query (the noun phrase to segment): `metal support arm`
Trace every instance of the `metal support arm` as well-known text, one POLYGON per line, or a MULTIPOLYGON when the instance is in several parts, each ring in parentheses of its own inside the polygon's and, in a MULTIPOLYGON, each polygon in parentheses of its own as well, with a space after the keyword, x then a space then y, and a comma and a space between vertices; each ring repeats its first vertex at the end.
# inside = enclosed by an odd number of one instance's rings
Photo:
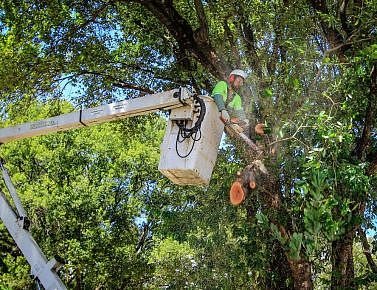
POLYGON ((55 259, 48 261, 41 250, 38 245, 32 237, 29 231, 25 230, 22 225, 19 224, 19 219, 12 209, 3 193, 0 190, 0 216, 9 232, 31 267, 31 274, 38 279, 46 290, 65 290, 66 288, 58 276, 54 271, 55 266, 57 263, 55 259))
POLYGON ((48 261, 40 248, 33 238, 31 234, 28 230, 28 226, 24 226, 27 219, 26 213, 23 207, 6 169, 0 160, 0 165, 5 183, 8 188, 17 208, 18 214, 15 213, 2 191, 0 191, 0 217, 12 237, 31 267, 31 275, 37 278, 46 290, 65 290, 66 288, 55 271, 58 267, 59 263, 54 259, 48 261))

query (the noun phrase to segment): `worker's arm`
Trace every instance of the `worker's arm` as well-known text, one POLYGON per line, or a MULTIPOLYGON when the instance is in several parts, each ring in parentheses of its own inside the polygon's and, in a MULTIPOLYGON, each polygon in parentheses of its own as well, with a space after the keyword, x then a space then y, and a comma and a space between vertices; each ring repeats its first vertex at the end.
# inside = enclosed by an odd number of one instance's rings
POLYGON ((220 94, 217 94, 213 95, 213 98, 220 112, 221 112, 221 111, 226 109, 225 106, 224 99, 223 101, 223 96, 220 94))
POLYGON ((224 123, 228 123, 230 121, 230 117, 228 112, 225 107, 225 103, 224 103, 222 95, 218 94, 215 94, 213 97, 214 100, 217 106, 219 111, 221 114, 220 118, 224 123))
POLYGON ((226 109, 225 102, 227 95, 227 84, 225 81, 221 81, 216 84, 216 85, 213 90, 211 95, 215 102, 219 111, 220 113, 221 111, 221 117, 220 117, 223 122, 228 123, 230 120, 229 114, 227 110, 226 109))

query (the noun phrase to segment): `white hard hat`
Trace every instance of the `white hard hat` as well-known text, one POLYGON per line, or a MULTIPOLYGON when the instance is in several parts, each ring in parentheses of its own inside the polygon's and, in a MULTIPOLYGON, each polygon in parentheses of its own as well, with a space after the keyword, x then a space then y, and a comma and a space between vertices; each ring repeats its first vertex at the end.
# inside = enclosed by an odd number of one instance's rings
POLYGON ((247 77, 248 76, 246 72, 240 69, 236 69, 232 71, 231 72, 229 75, 229 76, 231 75, 235 75, 243 77, 245 80, 247 77))

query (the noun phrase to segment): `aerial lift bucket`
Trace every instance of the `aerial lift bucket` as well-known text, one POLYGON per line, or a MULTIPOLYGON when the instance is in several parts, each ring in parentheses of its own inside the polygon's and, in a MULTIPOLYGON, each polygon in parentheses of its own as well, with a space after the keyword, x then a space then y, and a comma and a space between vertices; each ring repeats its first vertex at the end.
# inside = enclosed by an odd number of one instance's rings
MULTIPOLYGON (((192 138, 188 138, 183 140, 179 140, 179 128, 178 123, 180 118, 186 118, 190 113, 190 109, 180 108, 172 110, 170 116, 163 141, 161 145, 161 154, 159 166, 160 172, 167 177, 174 183, 180 185, 208 185, 211 177, 214 166, 216 162, 219 146, 224 128, 224 124, 219 120, 219 113, 216 105, 212 98, 207 96, 200 96, 205 105, 205 111, 204 118, 201 124, 200 131, 192 138)), ((187 121, 187 127, 194 126, 196 116, 194 115, 190 121, 187 121)))

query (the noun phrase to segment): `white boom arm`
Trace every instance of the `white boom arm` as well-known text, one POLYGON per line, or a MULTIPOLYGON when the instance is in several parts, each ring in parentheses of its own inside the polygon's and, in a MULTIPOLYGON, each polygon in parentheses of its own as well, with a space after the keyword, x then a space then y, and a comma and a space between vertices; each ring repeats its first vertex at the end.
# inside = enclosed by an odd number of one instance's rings
POLYGON ((31 273, 43 286, 46 290, 66 290, 66 288, 55 271, 59 268, 59 263, 54 258, 48 261, 29 231, 29 223, 26 214, 18 197, 17 193, 6 169, 3 165, 0 159, 0 168, 6 185, 18 210, 14 211, 8 202, 4 194, 0 191, 0 217, 12 237, 28 262, 31 268, 31 273))
POLYGON ((6 227, 30 265, 32 275, 40 281, 45 289, 50 290, 65 290, 66 288, 57 275, 55 271, 55 268, 58 263, 55 259, 48 261, 28 230, 23 228, 22 223, 16 215, 7 201, 3 193, 0 190, 0 216, 6 227))
POLYGON ((142 115, 161 110, 168 110, 180 107, 192 103, 192 94, 185 88, 181 88, 159 93, 153 94, 133 99, 117 102, 110 104, 82 110, 34 122, 27 123, 11 127, 0 129, 0 144, 4 144, 11 141, 37 136, 45 135, 49 133, 67 130, 101 123, 113 120, 125 118, 138 115, 142 115))

